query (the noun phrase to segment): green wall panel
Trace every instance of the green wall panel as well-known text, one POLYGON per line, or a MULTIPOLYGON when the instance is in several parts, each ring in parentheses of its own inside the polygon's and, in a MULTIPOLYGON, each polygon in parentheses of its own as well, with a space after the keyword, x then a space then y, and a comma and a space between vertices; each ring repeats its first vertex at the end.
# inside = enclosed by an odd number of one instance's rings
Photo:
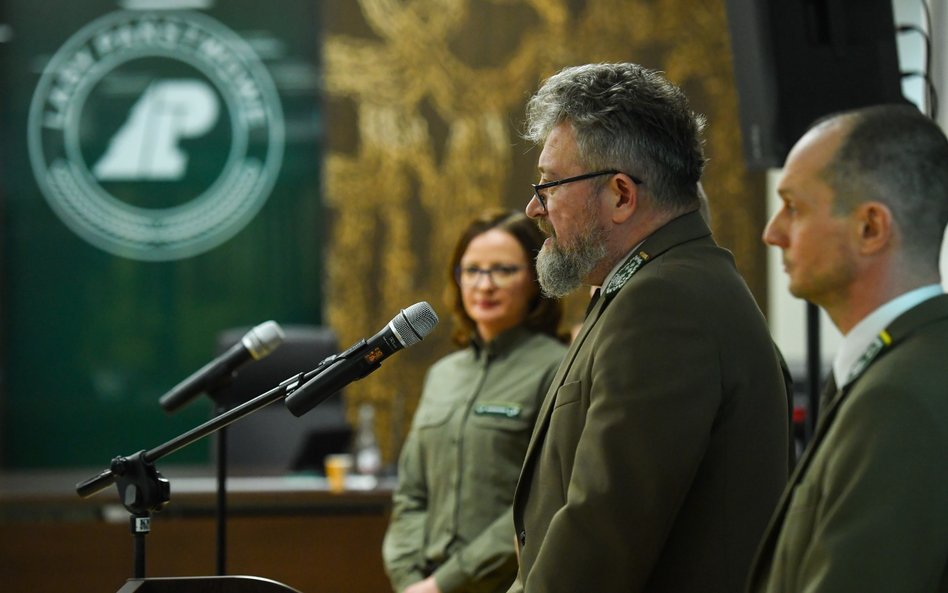
MULTIPOLYGON (((224 329, 273 319, 282 324, 321 324, 322 210, 320 195, 321 120, 319 106, 318 7, 312 2, 282 0, 278 7, 249 0, 191 3, 203 10, 144 10, 157 2, 52 1, 7 0, 2 9, 12 35, 0 48, 4 94, 0 101, 2 120, 2 255, 2 391, 0 395, 0 453, 5 468, 105 467, 112 456, 154 447, 209 418, 211 403, 204 396, 172 416, 160 410, 159 396, 215 356, 215 335, 224 329)), ((169 456, 167 463, 208 463, 211 451, 207 440, 169 456)))

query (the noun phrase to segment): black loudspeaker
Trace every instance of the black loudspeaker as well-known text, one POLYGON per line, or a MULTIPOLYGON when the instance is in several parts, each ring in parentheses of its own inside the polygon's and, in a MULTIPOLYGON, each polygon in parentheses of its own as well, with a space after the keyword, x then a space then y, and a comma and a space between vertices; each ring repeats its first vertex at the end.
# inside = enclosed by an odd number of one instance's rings
POLYGON ((891 0, 726 0, 745 156, 749 169, 781 167, 790 149, 815 119, 835 112, 874 104, 903 102, 893 12, 891 0))

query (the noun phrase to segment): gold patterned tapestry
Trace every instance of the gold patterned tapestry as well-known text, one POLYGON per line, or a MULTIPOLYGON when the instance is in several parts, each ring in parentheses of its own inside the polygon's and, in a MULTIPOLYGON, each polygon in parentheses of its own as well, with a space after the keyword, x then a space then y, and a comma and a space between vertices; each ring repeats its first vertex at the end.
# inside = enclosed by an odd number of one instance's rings
MULTIPOLYGON (((442 299, 451 248, 463 224, 488 205, 524 208, 536 177, 537 150, 518 138, 525 104, 543 79, 565 66, 591 62, 633 61, 664 72, 687 93, 695 110, 707 115, 706 149, 709 159, 704 184, 711 205, 713 229, 718 242, 734 252, 740 268, 760 303, 765 302, 765 253, 759 239, 765 216, 763 176, 747 173, 741 155, 741 141, 724 0, 348 0, 325 3, 324 88, 327 135, 324 194, 327 211, 326 240, 325 317, 343 346, 375 332, 402 308, 427 299, 443 320, 428 339, 386 362, 379 371, 346 389, 351 421, 359 403, 368 402, 377 408, 376 425, 386 461, 394 460, 417 403, 424 372, 433 361, 449 352, 450 313, 442 299)), ((568 298, 568 323, 581 315, 583 294, 568 298)))

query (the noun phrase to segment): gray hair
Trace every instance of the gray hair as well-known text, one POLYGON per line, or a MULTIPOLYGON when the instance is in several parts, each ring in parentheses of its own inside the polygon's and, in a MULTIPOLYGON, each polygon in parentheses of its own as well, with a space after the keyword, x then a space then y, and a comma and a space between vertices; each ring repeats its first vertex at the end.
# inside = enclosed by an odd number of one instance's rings
POLYGON ((704 117, 693 112, 683 92, 659 73, 631 63, 592 64, 567 68, 548 78, 527 104, 525 138, 539 145, 543 143, 553 128, 563 122, 571 123, 585 167, 592 169, 616 169, 644 180, 644 187, 659 206, 674 211, 695 210, 699 204, 697 189, 705 161, 700 135, 705 123, 704 117))
POLYGON ((835 193, 834 211, 844 213, 867 201, 878 201, 889 207, 903 238, 906 253, 921 264, 937 268, 943 236, 948 220, 948 139, 936 123, 910 105, 879 105, 841 113, 821 119, 814 126, 839 124, 845 126, 843 139, 834 156, 822 172, 822 176, 835 193))

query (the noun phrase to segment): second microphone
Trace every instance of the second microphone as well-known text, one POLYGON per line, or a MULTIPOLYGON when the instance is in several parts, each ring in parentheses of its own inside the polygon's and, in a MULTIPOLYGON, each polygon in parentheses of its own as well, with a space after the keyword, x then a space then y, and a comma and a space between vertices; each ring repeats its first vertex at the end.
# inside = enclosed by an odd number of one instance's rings
POLYGON ((429 303, 422 301, 403 310, 397 315, 378 333, 367 341, 362 339, 347 350, 327 360, 328 366, 318 374, 285 398, 285 406, 297 417, 303 415, 321 402, 347 385, 369 374, 379 367, 382 361, 401 349, 418 343, 431 332, 439 320, 437 315, 429 303))

